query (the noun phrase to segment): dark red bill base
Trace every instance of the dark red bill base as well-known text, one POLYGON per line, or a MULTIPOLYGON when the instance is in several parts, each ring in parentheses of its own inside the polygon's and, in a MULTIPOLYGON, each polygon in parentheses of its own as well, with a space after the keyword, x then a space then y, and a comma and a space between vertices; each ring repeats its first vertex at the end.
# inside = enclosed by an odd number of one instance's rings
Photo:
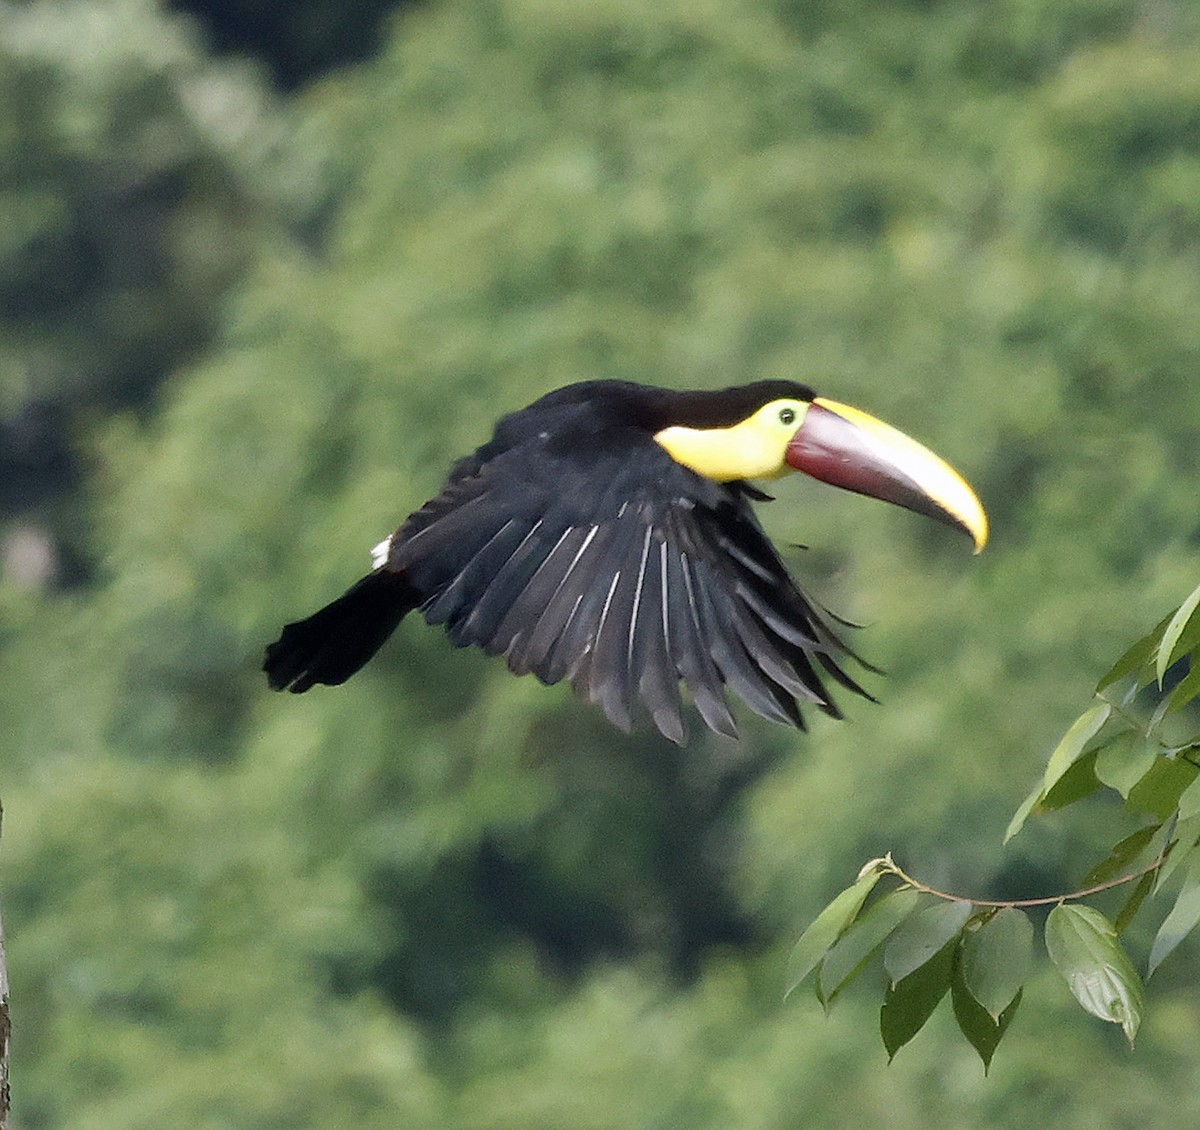
POLYGON ((830 485, 892 503, 964 531, 972 537, 978 552, 987 540, 987 523, 981 504, 965 481, 942 459, 906 435, 856 409, 817 398, 808 408, 801 426, 789 444, 785 458, 789 466, 830 485))

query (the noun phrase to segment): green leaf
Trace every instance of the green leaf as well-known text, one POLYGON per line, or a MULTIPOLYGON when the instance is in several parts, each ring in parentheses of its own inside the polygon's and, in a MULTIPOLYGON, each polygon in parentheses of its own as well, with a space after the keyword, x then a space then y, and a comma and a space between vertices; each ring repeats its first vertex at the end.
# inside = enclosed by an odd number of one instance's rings
POLYGON ((1063 808, 1097 791, 1101 785, 1095 774, 1097 754, 1093 751, 1074 762, 1042 797, 1039 808, 1048 811, 1063 808))
POLYGON ((1118 934, 1123 933, 1154 886, 1155 872, 1146 872, 1134 886, 1133 890, 1117 916, 1114 923, 1118 934))
POLYGON ((1095 766, 1095 775, 1103 784, 1119 792, 1122 797, 1128 797, 1130 791, 1152 767, 1160 749, 1158 743, 1132 729, 1118 735, 1098 751, 1095 766))
POLYGON ((812 971, 854 919, 865 900, 881 877, 881 872, 872 870, 863 875, 851 886, 840 892, 805 930, 793 948, 789 960, 786 980, 785 999, 812 971))
POLYGON ((1170 710, 1171 704, 1171 696, 1163 695, 1155 707, 1146 725, 1146 732, 1152 735, 1156 733, 1161 725, 1163 720, 1170 710))
POLYGON ((1082 879, 1082 885, 1088 887, 1105 882, 1121 874, 1147 847, 1162 827, 1161 822, 1140 828, 1117 843, 1106 858, 1091 869, 1082 879))
POLYGON ((1200 693, 1200 662, 1193 656, 1188 673, 1173 690, 1170 699, 1169 710, 1173 712, 1181 710, 1192 702, 1200 693))
POLYGON ((890 980, 894 984, 904 979, 931 960, 950 940, 958 935, 972 914, 973 908, 971 902, 956 900, 938 902, 919 911, 902 924, 888 939, 884 952, 884 966, 890 980))
POLYGON ((960 957, 961 978, 965 987, 995 1023, 1018 995, 1031 967, 1033 940, 1033 928, 1026 914, 1017 908, 1001 908, 978 928, 964 936, 960 957))
POLYGON ((821 963, 818 981, 818 994, 827 1011, 841 991, 863 970, 872 956, 887 938, 916 907, 919 900, 919 894, 911 889, 901 888, 887 894, 875 902, 846 932, 828 952, 821 963))
POLYGON ((1177 820, 1169 841, 1172 846, 1163 863, 1156 873, 1155 890, 1159 890, 1170 879, 1174 872, 1190 860, 1197 843, 1200 842, 1200 816, 1193 816, 1185 820, 1177 820))
POLYGON ((1200 586, 1197 586, 1178 609, 1164 630, 1155 652, 1155 663, 1157 680, 1160 687, 1164 676, 1171 663, 1187 650, 1192 632, 1188 632, 1189 640, 1181 640, 1200 604, 1200 586))
POLYGON ((1200 775, 1184 789, 1179 798, 1178 805, 1178 815, 1180 820, 1188 820, 1195 816, 1200 815, 1200 775))
POLYGON ((1094 1016, 1120 1025, 1132 1045, 1141 1021, 1144 1001, 1143 986, 1112 925, 1104 916, 1090 907, 1060 904, 1052 910, 1046 921, 1045 938, 1050 958, 1083 1008, 1094 1016))
POLYGON ((1044 775, 1042 790, 1047 794, 1072 765, 1081 757, 1087 744, 1099 731, 1111 713, 1111 705, 1102 701, 1093 704, 1071 725, 1050 756, 1044 775))
POLYGON ((1098 751, 1090 751, 1068 765, 1052 786, 1047 789, 1044 784, 1035 787, 1027 796, 1013 815, 1006 830, 1003 842, 1007 843, 1018 833, 1035 810, 1055 810, 1075 802, 1095 792, 1101 785, 1095 773, 1098 751))
POLYGON ((961 963, 956 961, 951 983, 952 1006, 960 1029, 980 1056, 986 1075, 996 1049, 1013 1018, 1022 998, 1022 991, 1018 992, 1006 1009, 995 1019, 976 1000, 963 979, 961 963))
POLYGON ((1005 833, 1003 842, 1007 843, 1021 830, 1028 818, 1042 798, 1043 791, 1040 784, 1028 795, 1018 808, 1011 819, 1005 833))
POLYGON ((1196 779, 1198 772, 1196 767, 1180 759, 1158 757, 1149 771, 1130 791, 1127 801, 1130 808, 1148 813, 1162 820, 1168 819, 1175 811, 1185 790, 1196 779))
POLYGON ((1174 905, 1161 926, 1153 942, 1148 962, 1148 977, 1152 975, 1165 958, 1171 954, 1200 921, 1200 871, 1194 865, 1174 905))
MULTIPOLYGON (((1096 692, 1099 693, 1126 675, 1131 674, 1150 662, 1163 631, 1170 621, 1170 617, 1165 617, 1152 631, 1132 645, 1121 657, 1097 685, 1096 692)), ((1151 681, 1148 675, 1145 679, 1139 679, 1139 683, 1151 681)))
POLYGON ((880 1030, 890 1062, 900 1048, 910 1041, 927 1021, 950 988, 952 970, 955 956, 956 942, 953 936, 925 962, 889 986, 880 1013, 880 1030))

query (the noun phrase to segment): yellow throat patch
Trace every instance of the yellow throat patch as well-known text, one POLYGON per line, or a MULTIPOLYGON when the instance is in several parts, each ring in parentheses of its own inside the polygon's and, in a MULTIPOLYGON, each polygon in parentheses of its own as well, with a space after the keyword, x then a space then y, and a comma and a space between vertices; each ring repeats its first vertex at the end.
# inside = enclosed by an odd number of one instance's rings
POLYGON ((785 461, 785 454, 789 443, 803 421, 809 403, 793 399, 780 399, 766 404, 740 423, 720 428, 693 428, 682 426, 670 426, 655 434, 654 439, 678 462, 704 477, 720 482, 748 479, 772 479, 790 471, 785 461))

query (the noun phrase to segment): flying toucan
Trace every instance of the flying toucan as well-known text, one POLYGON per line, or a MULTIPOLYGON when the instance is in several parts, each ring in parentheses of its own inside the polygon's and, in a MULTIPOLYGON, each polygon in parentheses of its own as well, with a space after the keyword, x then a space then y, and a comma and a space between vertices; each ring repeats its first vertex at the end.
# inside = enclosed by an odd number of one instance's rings
POLYGON ((564 679, 628 732, 635 700, 641 699, 661 733, 677 743, 684 740, 680 685, 684 685, 704 722, 715 732, 737 736, 725 688, 729 687, 763 717, 803 727, 802 702, 840 718, 823 678, 870 698, 838 662, 851 653, 829 621, 801 592, 753 513, 752 502, 771 498, 747 480, 769 480, 795 469, 835 486, 891 502, 966 531, 979 552, 987 541, 987 518, 975 493, 949 465, 914 440, 861 411, 819 397, 803 384, 775 380, 715 391, 674 391, 619 381, 587 381, 558 389, 500 420, 490 441, 454 466, 442 491, 374 549, 374 569, 341 597, 305 620, 288 624, 267 651, 264 666, 271 688, 303 693, 317 683, 341 684, 368 662, 407 613, 418 608, 430 624, 443 624, 455 646, 477 645, 549 685, 564 679))

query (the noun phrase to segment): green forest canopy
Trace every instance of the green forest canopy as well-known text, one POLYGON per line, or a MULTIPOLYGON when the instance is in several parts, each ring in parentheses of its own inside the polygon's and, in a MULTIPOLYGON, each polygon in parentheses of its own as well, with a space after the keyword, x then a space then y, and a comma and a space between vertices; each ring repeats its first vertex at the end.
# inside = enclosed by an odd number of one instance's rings
POLYGON ((379 57, 277 97, 249 62, 214 58, 194 27, 145 0, 0 7, 4 232, 0 236, 0 531, 41 530, 64 562, 59 587, 0 580, 0 721, 4 742, 4 903, 14 995, 15 1105, 21 1126, 808 1126, 888 1117, 892 1126, 1149 1123, 1197 1115, 1195 991, 1188 947, 1156 975, 1136 1054, 1049 988, 1027 1001, 987 1078, 941 1014, 884 1072, 871 1003, 852 991, 827 1021, 805 996, 781 1002, 787 953, 801 929, 866 859, 892 849, 936 885, 1009 895, 1068 889, 1113 839, 1106 816, 1036 821, 1003 853, 1006 821, 1113 658, 1196 586, 1200 317, 1200 27, 1189 3, 723 4, 434 0, 399 12, 379 57), (354 684, 297 700, 267 695, 257 670, 264 642, 362 572, 370 546, 439 486, 451 459, 486 439, 494 417, 559 384, 596 375, 699 388, 772 376, 796 377, 904 427, 961 466, 990 508, 996 536, 983 557, 905 514, 791 481, 762 513, 814 595, 866 627, 855 644, 888 674, 842 724, 816 719, 807 737, 747 719, 741 744, 699 735, 681 752, 643 730, 625 739, 560 688, 544 689, 412 622, 354 684))

